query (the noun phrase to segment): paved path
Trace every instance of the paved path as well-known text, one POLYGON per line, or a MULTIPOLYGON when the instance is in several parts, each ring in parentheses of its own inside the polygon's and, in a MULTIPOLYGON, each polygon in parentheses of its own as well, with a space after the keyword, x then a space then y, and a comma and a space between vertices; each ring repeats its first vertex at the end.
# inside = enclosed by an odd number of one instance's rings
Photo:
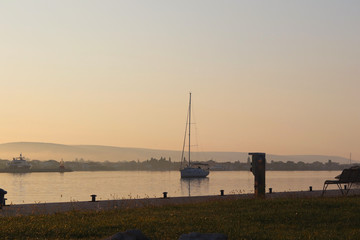
MULTIPOLYGON (((158 206, 169 205, 184 204, 231 199, 249 199, 254 198, 254 194, 235 194, 237 195, 213 196, 183 197, 170 197, 165 199, 161 198, 137 199, 113 200, 108 200, 93 202, 72 202, 50 203, 24 204, 8 205, 3 207, 0 211, 0 216, 10 216, 31 215, 50 214, 71 211, 96 211, 122 208, 123 209, 148 206, 158 206)), ((266 199, 281 198, 304 198, 321 197, 322 191, 300 191, 296 192, 282 192, 269 194, 268 192, 266 195, 266 199)), ((340 190, 327 190, 324 197, 330 197, 341 196, 340 190)), ((360 195, 360 189, 353 189, 349 192, 349 196, 360 195)))

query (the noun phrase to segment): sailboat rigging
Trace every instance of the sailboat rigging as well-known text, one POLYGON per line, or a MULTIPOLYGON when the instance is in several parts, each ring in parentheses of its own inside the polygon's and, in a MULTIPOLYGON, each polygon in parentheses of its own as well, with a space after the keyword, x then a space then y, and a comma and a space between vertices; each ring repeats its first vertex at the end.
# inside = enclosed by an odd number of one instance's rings
POLYGON ((181 174, 181 178, 203 178, 209 175, 209 169, 206 164, 192 164, 191 161, 191 92, 189 95, 189 105, 186 124, 185 133, 182 151, 181 162, 181 168, 180 170, 181 174), (188 135, 188 160, 187 162, 184 156, 186 140, 187 133, 188 135), (208 168, 204 169, 204 166, 208 168))

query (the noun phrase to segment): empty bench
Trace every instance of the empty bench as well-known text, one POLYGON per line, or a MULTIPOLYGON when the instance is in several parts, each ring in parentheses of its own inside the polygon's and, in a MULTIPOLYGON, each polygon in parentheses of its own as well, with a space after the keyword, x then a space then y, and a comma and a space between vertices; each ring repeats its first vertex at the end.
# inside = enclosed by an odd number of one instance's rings
POLYGON ((323 196, 328 186, 328 185, 335 184, 337 185, 342 194, 343 195, 347 195, 351 188, 353 184, 358 183, 360 183, 360 167, 356 166, 348 169, 344 169, 340 175, 336 177, 339 180, 326 180, 323 187, 322 196, 323 196))

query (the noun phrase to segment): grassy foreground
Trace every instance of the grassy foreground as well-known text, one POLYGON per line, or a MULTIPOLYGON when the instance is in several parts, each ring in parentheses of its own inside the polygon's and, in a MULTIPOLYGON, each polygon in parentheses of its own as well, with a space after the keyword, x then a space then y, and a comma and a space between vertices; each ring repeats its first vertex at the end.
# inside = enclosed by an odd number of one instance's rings
POLYGON ((195 232, 217 232, 226 234, 231 239, 343 239, 360 239, 360 197, 348 197, 344 198, 287 199, 259 200, 232 200, 220 201, 197 204, 129 209, 94 212, 71 212, 51 215, 8 217, 0 217, 0 239, 101 239, 120 231, 124 231, 128 229, 140 229, 144 234, 152 239, 177 239, 182 233, 195 232))

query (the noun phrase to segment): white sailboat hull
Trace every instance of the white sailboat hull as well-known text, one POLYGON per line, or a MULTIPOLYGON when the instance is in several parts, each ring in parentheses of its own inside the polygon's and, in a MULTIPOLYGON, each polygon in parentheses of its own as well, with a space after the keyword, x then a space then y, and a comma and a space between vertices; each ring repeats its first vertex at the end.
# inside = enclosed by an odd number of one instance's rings
POLYGON ((187 167, 185 168, 180 170, 181 174, 181 178, 204 178, 208 176, 209 174, 209 170, 207 170, 200 168, 187 167))

